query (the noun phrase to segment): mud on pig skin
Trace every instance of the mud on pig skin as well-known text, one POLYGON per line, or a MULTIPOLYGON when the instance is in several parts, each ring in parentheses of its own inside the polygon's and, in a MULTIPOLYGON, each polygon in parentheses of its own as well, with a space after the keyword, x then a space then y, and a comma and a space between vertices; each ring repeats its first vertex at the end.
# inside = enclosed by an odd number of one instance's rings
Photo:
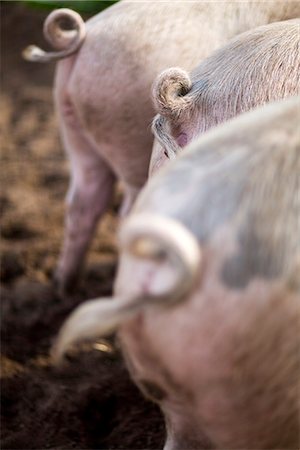
POLYGON ((125 192, 122 213, 128 212, 137 194, 147 178, 153 138, 150 125, 154 112, 150 97, 151 85, 158 74, 164 69, 176 64, 188 70, 233 36, 258 25, 299 16, 300 6, 299 2, 273 1, 265 3, 249 2, 238 3, 227 1, 221 3, 207 2, 153 2, 149 0, 136 2, 121 1, 84 23, 77 13, 65 9, 54 11, 45 22, 44 35, 58 51, 46 53, 33 46, 25 51, 25 57, 34 61, 46 61, 66 58, 58 63, 55 82, 55 103, 65 148, 70 158, 72 177, 68 194, 64 243, 56 274, 56 278, 61 291, 74 286, 93 232, 100 217, 106 209, 112 194, 116 178, 122 182, 125 192), (69 22, 68 30, 64 30, 64 21, 69 22))
POLYGON ((300 18, 261 26, 246 32, 234 38, 223 47, 217 50, 189 74, 180 68, 174 68, 168 69, 158 76, 153 86, 153 98, 156 110, 160 114, 153 120, 153 129, 157 140, 153 147, 149 173, 153 175, 168 159, 173 158, 190 142, 202 133, 215 126, 239 114, 271 101, 277 100, 300 93, 300 18))
POLYGON ((300 426, 299 422, 300 336, 299 331, 300 307, 300 96, 271 104, 244 114, 211 131, 194 142, 189 149, 169 164, 143 188, 130 215, 121 227, 120 242, 121 257, 115 288, 115 298, 87 302, 74 312, 63 327, 53 355, 59 360, 72 343, 83 338, 90 338, 119 329, 118 334, 131 376, 147 397, 159 404, 165 416, 167 431, 166 450, 213 448, 257 448, 262 449, 299 448, 300 426), (183 267, 190 274, 189 285, 182 285, 183 267))

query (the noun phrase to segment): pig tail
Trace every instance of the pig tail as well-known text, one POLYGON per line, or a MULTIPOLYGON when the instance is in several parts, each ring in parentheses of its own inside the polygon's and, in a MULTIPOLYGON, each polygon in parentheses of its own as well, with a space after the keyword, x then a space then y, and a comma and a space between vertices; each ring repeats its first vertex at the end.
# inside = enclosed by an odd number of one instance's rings
POLYGON ((24 50, 22 54, 25 59, 34 62, 46 62, 61 59, 71 55, 77 51, 78 51, 84 40, 86 35, 86 29, 85 24, 80 15, 74 11, 66 8, 62 8, 53 11, 49 14, 44 23, 43 32, 45 37, 50 44, 60 51, 50 52, 46 52, 40 48, 34 45, 31 45, 24 50))
POLYGON ((138 214, 134 214, 125 221, 121 229, 120 236, 120 246, 123 251, 138 259, 152 261, 159 264, 165 263, 174 269, 175 276, 175 283, 164 292, 158 293, 149 293, 145 296, 144 301, 152 303, 175 303, 182 300, 185 296, 189 294, 195 283, 200 266, 201 254, 198 242, 192 233, 184 226, 179 222, 169 217, 165 217, 149 213, 142 213, 138 214))
POLYGON ((179 119, 181 115, 189 105, 191 99, 185 97, 191 89, 192 85, 191 80, 188 74, 185 70, 178 68, 171 68, 162 72, 155 80, 152 87, 152 96, 156 112, 167 118, 170 118, 175 121, 179 119))
POLYGON ((165 263, 173 268, 175 276, 171 285, 159 292, 151 291, 151 285, 148 292, 140 292, 136 294, 111 298, 102 298, 88 301, 79 306, 70 316, 62 326, 55 344, 52 350, 52 357, 55 364, 60 363, 69 349, 81 340, 90 340, 108 335, 116 331, 121 324, 132 318, 146 307, 169 307, 183 300, 192 292, 199 274, 201 259, 201 252, 196 238, 182 225, 173 219, 151 214, 135 214, 124 222, 120 235, 120 248, 132 257, 142 260, 151 261, 157 265, 157 271, 163 270, 162 264, 165 263))

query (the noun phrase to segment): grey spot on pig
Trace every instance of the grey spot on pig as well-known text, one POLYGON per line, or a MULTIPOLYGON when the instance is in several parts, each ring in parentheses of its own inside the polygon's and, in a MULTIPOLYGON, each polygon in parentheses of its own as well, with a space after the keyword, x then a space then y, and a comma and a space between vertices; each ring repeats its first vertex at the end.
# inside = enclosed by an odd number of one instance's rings
MULTIPOLYGON (((250 281, 256 277, 268 279, 285 278, 292 290, 296 291, 300 276, 299 265, 295 270, 295 262, 297 251, 300 259, 300 237, 295 231, 299 225, 300 195, 291 195, 300 191, 300 150, 297 142, 300 138, 300 129, 295 128, 290 135, 290 154, 285 154, 280 148, 280 142, 270 147, 270 161, 262 160, 261 164, 251 170, 249 179, 244 185, 245 198, 240 199, 244 209, 244 218, 240 219, 241 214, 235 219, 233 225, 237 230, 237 248, 236 253, 228 258, 224 263, 222 271, 222 279, 229 287, 238 288, 245 288, 250 281), (280 205, 282 213, 277 213, 278 205, 280 205), (263 183, 258 180, 264 179, 263 183)), ((248 165, 254 164, 255 158, 250 156, 248 165)), ((262 155, 265 149, 261 149, 262 155)))
MULTIPOLYGON (((228 287, 233 288, 241 289, 245 288, 250 281, 256 277, 262 277, 268 279, 277 278, 282 272, 282 268, 280 262, 276 259, 276 255, 278 248, 275 250, 264 242, 255 234, 255 230, 246 225, 243 230, 240 231, 238 238, 238 249, 237 254, 229 258, 223 263, 223 267, 221 275, 223 280, 228 287)), ((251 223, 251 215, 249 218, 249 223, 251 223)))

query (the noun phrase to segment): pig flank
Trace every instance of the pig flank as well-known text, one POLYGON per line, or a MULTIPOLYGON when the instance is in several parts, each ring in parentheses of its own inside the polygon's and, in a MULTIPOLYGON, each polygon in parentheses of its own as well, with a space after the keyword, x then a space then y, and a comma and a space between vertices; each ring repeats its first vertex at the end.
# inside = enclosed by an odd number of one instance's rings
POLYGON ((153 80, 165 68, 175 64, 180 65, 186 70, 190 70, 213 51, 239 33, 269 22, 297 17, 300 13, 300 2, 279 1, 261 2, 185 2, 155 2, 150 1, 121 1, 86 22, 84 30, 81 19, 66 10, 51 13, 45 27, 48 39, 52 29, 57 38, 56 45, 59 51, 48 54, 34 47, 25 52, 26 57, 35 61, 43 61, 71 56, 59 62, 57 66, 55 85, 55 103, 65 148, 71 160, 72 178, 67 199, 65 240, 56 275, 59 286, 63 290, 75 284, 85 253, 98 221, 108 206, 116 179, 122 182, 125 192, 122 214, 127 213, 147 178, 153 138, 150 125, 154 114, 150 93, 153 80), (60 25, 60 19, 68 19, 68 13, 73 30, 63 30, 60 25))
POLYGON ((100 299, 82 306, 70 318, 58 341, 56 351, 61 356, 73 342, 81 338, 91 338, 106 332, 107 311, 114 321, 129 370, 134 380, 144 393, 159 404, 165 416, 168 436, 164 450, 212 448, 298 449, 300 441, 299 411, 300 343, 300 97, 274 103, 242 115, 211 131, 194 142, 189 148, 152 178, 139 196, 128 219, 121 228, 121 255, 115 288, 116 298, 109 302, 100 299), (177 257, 190 262, 194 275, 176 302, 168 298, 166 288, 162 297, 158 295, 170 270, 174 275, 169 293, 172 297, 181 284, 180 269, 172 255, 172 241, 177 257), (140 252, 134 252, 134 235, 140 244, 140 252), (140 299, 132 312, 130 299, 140 299), (161 253, 165 258, 155 258, 161 253), (116 310, 111 314, 114 303, 116 310))
POLYGON ((191 78, 184 70, 175 68, 167 70, 160 75, 153 86, 153 96, 157 111, 161 114, 154 119, 153 129, 156 136, 163 148, 154 149, 151 164, 150 175, 155 171, 165 158, 162 151, 166 151, 170 158, 179 151, 182 146, 178 140, 183 135, 187 136, 185 144, 210 128, 227 120, 241 113, 268 102, 300 93, 300 20, 290 20, 260 27, 242 34, 232 40, 205 60, 191 73, 191 78), (182 83, 185 87, 184 92, 179 88, 182 83))

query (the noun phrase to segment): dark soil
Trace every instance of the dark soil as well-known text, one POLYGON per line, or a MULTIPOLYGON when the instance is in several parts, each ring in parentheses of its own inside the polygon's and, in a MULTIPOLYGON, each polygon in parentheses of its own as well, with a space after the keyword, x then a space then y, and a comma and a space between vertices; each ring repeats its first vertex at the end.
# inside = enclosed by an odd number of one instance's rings
POLYGON ((1 244, 1 278, 2 340, 1 352, 2 372, 1 376, 2 404, 2 449, 155 449, 163 447, 164 427, 161 416, 156 407, 144 399, 130 380, 114 338, 107 341, 106 351, 100 350, 97 344, 83 346, 72 355, 62 367, 56 368, 51 365, 49 351, 62 321, 75 306, 87 298, 110 295, 116 264, 115 239, 117 198, 102 221, 92 246, 80 286, 74 295, 61 299, 52 285, 52 276, 59 253, 63 231, 64 198, 68 183, 68 167, 59 138, 52 100, 52 84, 54 65, 31 64, 22 60, 19 54, 25 46, 32 43, 45 47, 41 32, 43 21, 47 13, 28 9, 21 3, 1 2, 1 111, 0 120, 1 142, 1 189, 0 204, 2 239, 1 244))

